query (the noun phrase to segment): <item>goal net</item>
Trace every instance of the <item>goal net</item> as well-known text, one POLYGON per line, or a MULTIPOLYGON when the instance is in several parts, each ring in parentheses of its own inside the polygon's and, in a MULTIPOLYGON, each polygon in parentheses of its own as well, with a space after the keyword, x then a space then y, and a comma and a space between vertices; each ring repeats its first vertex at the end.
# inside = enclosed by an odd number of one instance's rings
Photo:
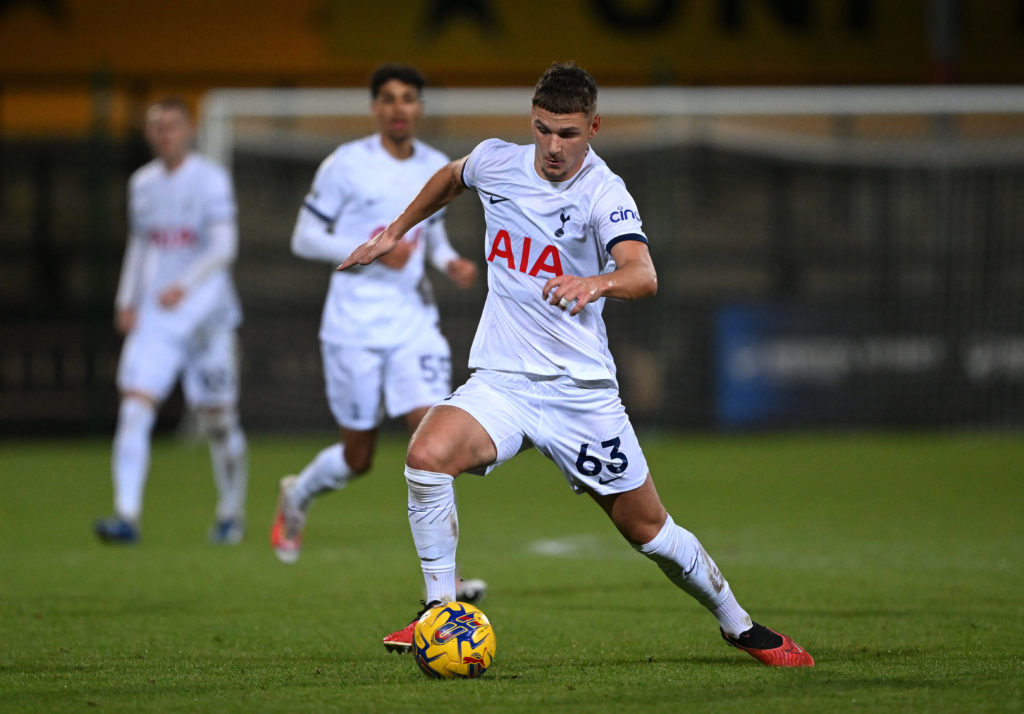
MULTIPOLYGON (((605 312, 625 403, 639 425, 669 428, 737 428, 794 426, 897 426, 1024 427, 1024 90, 1016 87, 887 88, 688 89, 602 89, 598 101, 604 124, 591 145, 624 180, 639 205, 659 276, 658 297, 638 303, 609 302, 605 312)), ((246 309, 244 410, 253 427, 328 427, 316 334, 330 267, 300 260, 289 253, 289 239, 298 209, 320 161, 339 143, 374 132, 367 90, 286 90, 216 90, 206 96, 201 111, 200 149, 230 167, 236 184, 243 244, 236 275, 246 309)), ((428 90, 420 138, 456 158, 483 139, 494 136, 528 144, 530 93, 511 89, 428 90)), ((452 344, 455 383, 467 377, 466 358, 484 296, 483 283, 467 295, 434 276, 443 329, 452 344)), ((449 206, 448 231, 457 250, 483 265, 483 219, 477 201, 462 199, 449 206)))

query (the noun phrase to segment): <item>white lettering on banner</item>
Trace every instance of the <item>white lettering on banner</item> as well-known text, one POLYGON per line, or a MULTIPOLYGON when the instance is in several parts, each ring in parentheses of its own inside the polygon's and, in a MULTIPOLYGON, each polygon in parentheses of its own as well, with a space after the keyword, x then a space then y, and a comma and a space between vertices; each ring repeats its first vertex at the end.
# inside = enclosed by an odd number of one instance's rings
POLYGON ((1007 337, 980 339, 967 345, 963 350, 962 357, 965 373, 971 382, 984 382, 999 379, 1024 380, 1024 336, 1007 337))
POLYGON ((834 384, 856 373, 920 374, 940 368, 946 358, 947 348, 940 337, 869 337, 860 340, 828 337, 795 337, 773 339, 748 344, 736 350, 730 357, 727 366, 733 379, 743 381, 764 378, 785 382, 834 384))

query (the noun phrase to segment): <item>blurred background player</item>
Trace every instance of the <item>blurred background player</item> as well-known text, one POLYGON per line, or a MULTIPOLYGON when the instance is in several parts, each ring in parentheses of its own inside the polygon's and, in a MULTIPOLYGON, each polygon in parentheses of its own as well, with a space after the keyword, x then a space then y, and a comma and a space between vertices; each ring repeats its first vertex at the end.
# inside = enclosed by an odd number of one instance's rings
POLYGON ((148 110, 145 131, 155 159, 134 172, 129 182, 129 236, 115 302, 115 326, 125 337, 117 374, 120 402, 112 461, 115 516, 95 524, 98 538, 111 543, 133 543, 139 539, 139 521, 150 456, 150 440, 157 410, 180 376, 186 403, 196 412, 198 426, 209 442, 217 493, 216 520, 208 536, 215 543, 235 544, 243 537, 247 475, 247 445, 237 414, 238 382, 235 330, 241 321, 241 311, 229 269, 237 254, 236 210, 231 182, 226 170, 190 151, 194 132, 190 111, 183 101, 171 98, 154 103, 148 110))
MULTIPOLYGON (((370 470, 379 428, 385 416, 403 417, 410 432, 416 428, 429 407, 450 392, 450 349, 439 328, 439 316, 425 272, 426 259, 462 289, 472 286, 478 270, 473 262, 459 256, 449 243, 441 214, 411 228, 400 245, 378 264, 344 273, 333 272, 322 315, 320 339, 328 402, 340 429, 341 441, 322 450, 297 476, 285 476, 280 483, 278 507, 271 533, 272 546, 280 561, 293 564, 299 556, 307 512, 314 497, 343 488, 349 480, 370 470)), ((350 251, 380 231, 415 194, 429 177, 448 162, 448 157, 414 137, 422 114, 424 78, 411 66, 390 64, 379 67, 370 77, 371 109, 380 130, 376 134, 339 146, 320 166, 299 213, 292 237, 292 251, 300 257, 337 265, 349 255, 350 251)), ((466 587, 480 588, 478 580, 466 587)))
MULTIPOLYGON (((661 503, 634 430, 621 401, 602 314, 604 298, 639 299, 656 294, 657 279, 636 204, 623 183, 588 145, 602 123, 597 111, 597 87, 589 73, 571 63, 552 65, 535 86, 530 117, 534 145, 517 145, 489 138, 467 156, 443 167, 388 227, 349 256, 339 271, 385 258, 411 228, 433 215, 468 188, 476 190, 485 212, 489 291, 470 355, 471 379, 428 413, 410 441, 405 472, 408 488, 408 515, 427 590, 427 608, 456 599, 455 574, 458 521, 452 481, 463 471, 488 472, 532 444, 559 466, 573 491, 590 495, 634 548, 658 564, 670 580, 713 613, 725 640, 770 666, 811 666, 814 660, 788 637, 752 621, 697 538, 674 522, 661 503)), ((385 648, 402 652, 411 650, 414 622, 384 638, 385 648)))

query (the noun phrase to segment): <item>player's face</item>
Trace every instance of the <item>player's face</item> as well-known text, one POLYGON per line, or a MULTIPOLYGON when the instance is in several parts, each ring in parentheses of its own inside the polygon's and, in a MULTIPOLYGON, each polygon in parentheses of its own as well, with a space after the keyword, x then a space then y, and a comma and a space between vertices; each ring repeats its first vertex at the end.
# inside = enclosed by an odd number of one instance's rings
POLYGON ((600 125, 600 115, 590 116, 582 112, 570 114, 555 114, 535 105, 531 112, 531 123, 535 147, 535 168, 538 174, 549 181, 558 182, 572 178, 580 169, 588 151, 588 142, 598 132, 600 125))
POLYGON ((397 79, 390 79, 382 85, 372 104, 372 111, 377 120, 380 132, 390 140, 397 143, 403 143, 411 139, 415 134, 418 122, 422 115, 423 107, 419 94, 415 86, 404 83, 397 79))
POLYGON ((189 119, 186 114, 179 109, 173 108, 153 107, 147 115, 146 132, 146 137, 154 154, 170 168, 175 168, 183 161, 188 151, 193 135, 193 130, 189 119))

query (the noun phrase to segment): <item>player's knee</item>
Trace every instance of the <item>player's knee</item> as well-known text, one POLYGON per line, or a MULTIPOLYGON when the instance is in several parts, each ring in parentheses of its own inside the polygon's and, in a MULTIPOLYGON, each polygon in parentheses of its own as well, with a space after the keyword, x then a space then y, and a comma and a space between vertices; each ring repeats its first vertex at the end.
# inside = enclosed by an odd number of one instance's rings
POLYGON ((373 460, 373 454, 372 450, 348 448, 347 444, 343 454, 345 462, 349 468, 354 474, 359 475, 363 474, 371 469, 373 460))
POLYGON ((643 514, 632 513, 614 518, 614 523, 621 534, 631 545, 640 546, 651 543, 659 536, 668 521, 668 514, 662 511, 661 513, 643 514))
POLYGON ((224 440, 238 427, 238 418, 237 413, 234 409, 229 408, 225 409, 198 409, 197 414, 197 423, 199 431, 207 438, 213 440, 224 440))
POLYGON ((139 429, 147 431, 151 428, 155 419, 156 405, 152 400, 138 395, 127 395, 122 398, 119 406, 118 419, 118 432, 132 431, 139 429))
POLYGON ((625 531, 623 534, 631 544, 638 545, 643 545, 650 544, 660 534, 664 524, 659 524, 652 522, 639 522, 630 524, 628 536, 625 531))
POLYGON ((409 445, 406 460, 407 466, 413 469, 431 472, 442 472, 447 471, 446 466, 445 450, 435 441, 419 438, 414 435, 409 445))

